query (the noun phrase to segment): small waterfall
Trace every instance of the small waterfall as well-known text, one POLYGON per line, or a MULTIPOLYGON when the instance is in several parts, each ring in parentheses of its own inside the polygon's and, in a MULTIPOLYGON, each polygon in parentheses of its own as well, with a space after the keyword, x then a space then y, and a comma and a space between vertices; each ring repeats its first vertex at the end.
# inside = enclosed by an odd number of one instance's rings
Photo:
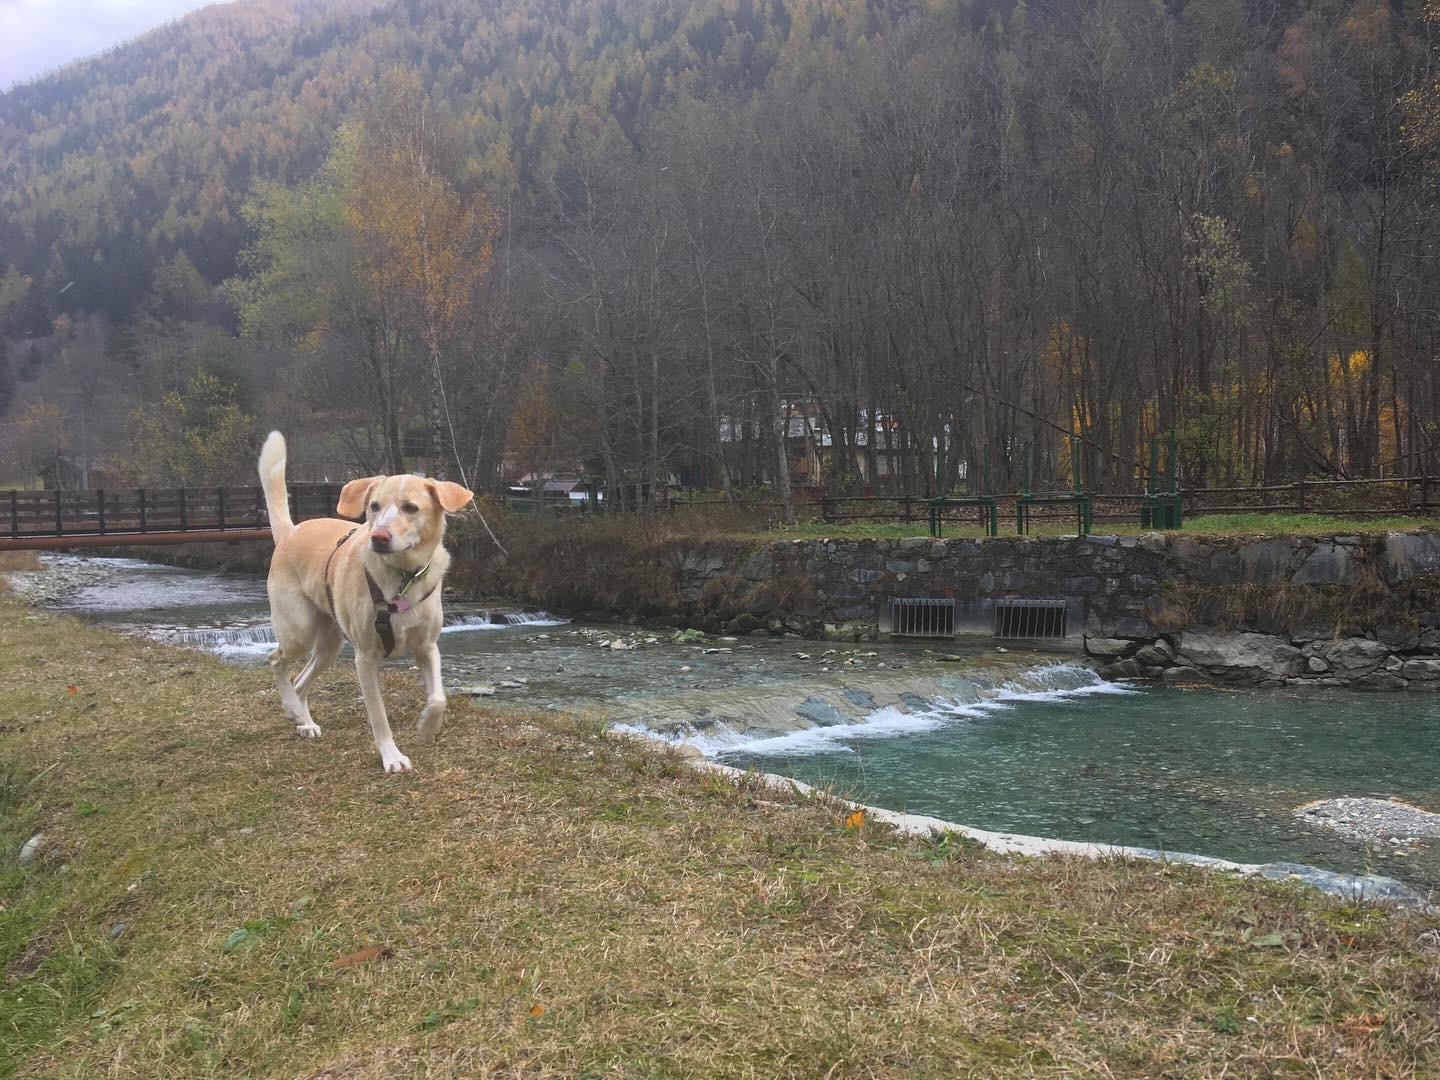
POLYGON ((183 627, 167 626, 140 628, 140 632, 150 639, 167 644, 197 649, 226 657, 263 656, 271 651, 276 644, 273 627, 268 623, 225 627, 183 627))
POLYGON ((519 626, 546 626, 561 625, 569 621, 543 611, 534 612, 500 611, 483 611, 471 613, 459 613, 446 616, 444 631, 449 632, 465 630, 490 629, 500 629, 519 626))
POLYGON ((1049 693, 1082 692, 1094 688, 1103 692, 1102 688, 1112 688, 1116 685, 1106 682, 1092 669, 1083 665, 1066 662, 1055 662, 1027 670, 1004 682, 998 689, 1000 698, 1013 697, 1027 697, 1049 693))
MULTIPOLYGON (((223 655, 235 655, 265 653, 276 646, 274 628, 268 623, 226 627, 153 627, 145 629, 146 636, 163 643, 191 647, 223 655)), ((545 612, 484 612, 447 615, 443 632, 479 630, 501 630, 515 627, 560 625, 567 621, 545 612)))
POLYGON ((801 702, 781 696, 759 703, 742 691, 706 693, 704 707, 690 706, 691 719, 677 722, 676 710, 662 710, 655 701, 636 703, 616 716, 615 729, 640 732, 697 748, 707 756, 725 758, 730 755, 804 756, 827 751, 851 752, 854 742, 898 737, 1002 714, 1022 703, 1065 703, 1096 695, 1137 693, 1135 689, 1101 680, 1095 672, 1081 664, 1049 663, 1013 674, 1003 681, 949 676, 939 680, 916 678, 868 682, 864 691, 852 687, 840 691, 816 688, 801 702))

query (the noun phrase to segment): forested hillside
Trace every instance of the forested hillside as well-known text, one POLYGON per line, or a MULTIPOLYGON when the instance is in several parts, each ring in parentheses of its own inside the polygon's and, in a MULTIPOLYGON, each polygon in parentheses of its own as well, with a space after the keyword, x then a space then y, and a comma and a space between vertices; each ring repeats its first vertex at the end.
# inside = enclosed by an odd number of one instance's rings
POLYGON ((211 9, 0 97, 0 398, 7 472, 81 484, 98 467, 114 478, 205 479, 239 464, 262 421, 314 432, 308 458, 317 469, 441 467, 486 487, 500 470, 596 470, 615 483, 676 478, 728 490, 794 480, 840 488, 950 489, 989 457, 998 483, 1014 483, 1027 446, 1044 480, 1063 481, 1077 435, 1092 486, 1132 487, 1150 435, 1176 430, 1187 484, 1404 473, 1440 467, 1440 266, 1436 260, 1436 25, 1407 4, 1207 0, 906 4, 741 0, 472 4, 454 0, 244 0, 211 9))

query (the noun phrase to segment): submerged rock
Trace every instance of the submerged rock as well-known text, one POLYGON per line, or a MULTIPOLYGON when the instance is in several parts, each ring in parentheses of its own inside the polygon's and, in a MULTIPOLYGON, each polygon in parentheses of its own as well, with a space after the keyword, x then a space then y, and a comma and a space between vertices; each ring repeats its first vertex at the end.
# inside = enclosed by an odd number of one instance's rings
POLYGON ((830 702, 824 698, 812 694, 795 708, 796 715, 818 726, 828 726, 845 722, 847 718, 830 702))

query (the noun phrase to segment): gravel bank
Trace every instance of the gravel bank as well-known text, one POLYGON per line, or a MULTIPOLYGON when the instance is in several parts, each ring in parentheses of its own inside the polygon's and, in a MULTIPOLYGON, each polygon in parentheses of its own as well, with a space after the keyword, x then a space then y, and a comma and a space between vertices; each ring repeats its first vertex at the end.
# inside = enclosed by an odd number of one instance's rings
POLYGON ((1414 841, 1423 838, 1440 839, 1440 814, 1396 800, 1365 797, 1343 797, 1312 802, 1297 808, 1296 813, 1302 820, 1331 828, 1350 836, 1367 842, 1414 841))
POLYGON ((5 575, 10 584, 11 593, 32 605, 45 606, 56 604, 81 589, 105 580, 112 571, 101 561, 69 555, 41 555, 43 569, 39 571, 8 571, 5 575))

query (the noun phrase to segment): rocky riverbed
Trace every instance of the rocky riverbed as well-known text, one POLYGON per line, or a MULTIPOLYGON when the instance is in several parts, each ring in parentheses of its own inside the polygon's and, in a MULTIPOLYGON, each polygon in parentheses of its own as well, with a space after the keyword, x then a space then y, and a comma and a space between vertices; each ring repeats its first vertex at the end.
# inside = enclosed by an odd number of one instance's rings
POLYGON ((1368 797, 1343 797, 1317 801, 1298 807, 1296 813, 1302 820, 1328 827, 1355 839, 1374 844, 1416 845, 1425 839, 1440 839, 1440 814, 1399 800, 1368 797))
POLYGON ((62 554, 40 556, 42 569, 7 571, 4 576, 9 582, 11 593, 28 603, 39 606, 55 605, 88 587, 102 583, 113 572, 109 561, 62 554))

